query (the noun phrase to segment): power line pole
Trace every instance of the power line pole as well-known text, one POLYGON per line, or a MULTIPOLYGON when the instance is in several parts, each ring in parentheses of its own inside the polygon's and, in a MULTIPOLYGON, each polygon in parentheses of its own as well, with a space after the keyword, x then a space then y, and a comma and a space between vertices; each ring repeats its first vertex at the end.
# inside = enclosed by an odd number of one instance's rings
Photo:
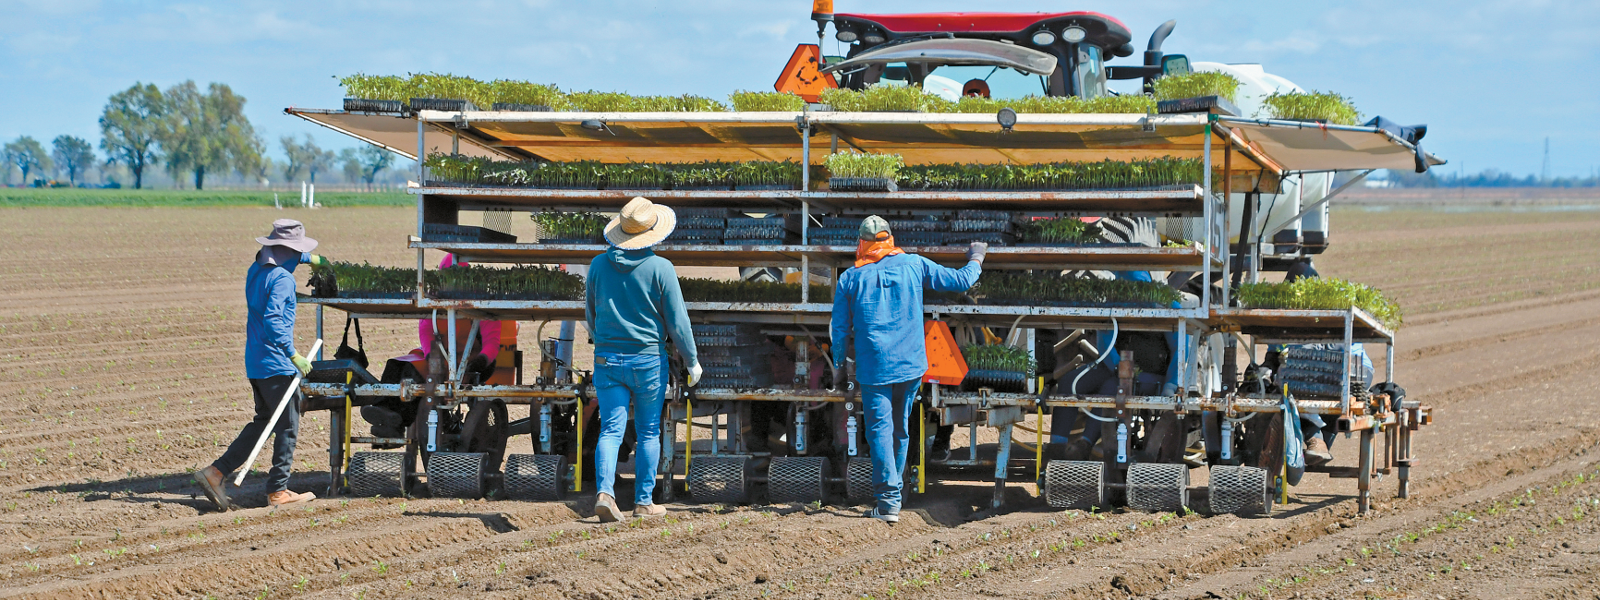
POLYGON ((1540 181, 1541 185, 1548 185, 1550 181, 1550 172, 1549 168, 1550 156, 1550 139, 1547 135, 1544 142, 1544 151, 1543 162, 1540 181))

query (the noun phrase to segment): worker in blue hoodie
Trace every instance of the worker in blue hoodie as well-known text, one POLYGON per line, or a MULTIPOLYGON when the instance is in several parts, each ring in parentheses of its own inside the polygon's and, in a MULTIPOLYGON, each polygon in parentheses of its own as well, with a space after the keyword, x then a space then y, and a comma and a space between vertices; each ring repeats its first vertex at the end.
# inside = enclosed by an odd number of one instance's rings
MULTIPOLYGON (((255 239, 262 245, 246 274, 245 295, 247 306, 245 369, 253 392, 255 414, 219 459, 195 472, 194 478, 211 501, 221 510, 228 511, 231 505, 224 486, 224 478, 244 465, 280 402, 289 391, 295 377, 309 372, 312 363, 295 349, 293 336, 296 319, 295 268, 299 263, 324 264, 324 258, 310 253, 319 242, 306 236, 303 225, 296 220, 278 219, 268 236, 255 239)), ((268 503, 272 507, 309 501, 316 497, 311 492, 296 493, 287 489, 298 430, 299 410, 296 402, 290 401, 274 426, 273 459, 267 475, 268 503)))
POLYGON ((602 427, 595 453, 596 513, 602 522, 620 521, 622 514, 615 501, 614 482, 618 453, 626 429, 630 404, 633 410, 635 430, 635 517, 656 517, 667 511, 652 500, 661 449, 661 421, 666 385, 669 379, 667 343, 669 336, 689 369, 687 386, 695 386, 702 374, 687 313, 673 263, 654 254, 649 248, 665 239, 676 226, 675 212, 637 196, 603 229, 610 248, 590 263, 586 288, 586 322, 594 341, 594 379, 602 427))
POLYGON ((872 459, 875 507, 864 516, 896 523, 901 506, 901 491, 909 440, 908 419, 921 379, 928 369, 924 336, 923 289, 964 292, 978 281, 988 245, 981 242, 972 243, 967 254, 968 263, 960 269, 947 268, 896 247, 888 224, 882 217, 870 216, 860 226, 855 266, 845 271, 836 284, 831 324, 835 384, 844 380, 843 367, 850 348, 855 350, 857 384, 861 385, 862 403, 867 423, 865 432, 872 459))

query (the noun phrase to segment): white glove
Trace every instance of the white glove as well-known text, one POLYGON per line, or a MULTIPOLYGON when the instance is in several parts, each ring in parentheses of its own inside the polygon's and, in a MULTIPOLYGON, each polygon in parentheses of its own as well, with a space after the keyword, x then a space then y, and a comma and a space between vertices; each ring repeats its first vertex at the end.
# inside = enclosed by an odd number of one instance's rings
POLYGON ((693 387, 697 385, 703 373, 703 369, 699 363, 695 361, 688 370, 688 374, 687 387, 693 387))
POLYGON ((1162 395, 1165 396, 1175 396, 1178 392, 1178 388, 1177 384, 1173 383, 1168 383, 1163 386, 1162 395))

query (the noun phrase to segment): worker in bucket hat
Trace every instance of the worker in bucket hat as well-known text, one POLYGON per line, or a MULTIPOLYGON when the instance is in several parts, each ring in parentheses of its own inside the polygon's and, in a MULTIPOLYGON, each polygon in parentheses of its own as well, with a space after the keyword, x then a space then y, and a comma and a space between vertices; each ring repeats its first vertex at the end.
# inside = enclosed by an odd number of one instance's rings
POLYGON ((667 511, 652 500, 661 449, 661 421, 669 361, 666 346, 669 336, 688 368, 687 386, 695 386, 701 375, 694 339, 674 266, 666 259, 655 255, 650 248, 665 239, 676 226, 675 212, 638 196, 625 205, 618 215, 605 226, 603 234, 611 247, 590 263, 586 288, 586 322, 594 341, 594 382, 601 419, 601 431, 595 453, 596 513, 602 522, 619 521, 623 516, 615 501, 614 482, 618 454, 632 405, 636 438, 634 462, 635 517, 658 517, 667 511))
POLYGON ((865 515, 891 523, 898 522, 901 505, 901 488, 909 442, 908 419, 920 382, 928 367, 924 338, 923 289, 958 292, 967 290, 978 281, 988 245, 973 241, 966 255, 967 263, 959 269, 945 267, 896 247, 888 222, 878 216, 870 216, 861 223, 855 264, 839 278, 834 295, 831 330, 835 386, 842 384, 846 357, 853 348, 866 423, 866 438, 871 454, 875 507, 865 515))
MULTIPOLYGON (((292 383, 295 375, 309 373, 311 362, 296 351, 293 338, 296 315, 295 279, 292 273, 298 264, 325 265, 325 258, 311 253, 319 243, 305 235, 304 226, 296 220, 278 219, 270 234, 255 240, 262 245, 246 273, 245 292, 247 308, 245 367, 254 398, 255 414, 219 459, 195 473, 195 480, 220 510, 230 510, 230 503, 223 482, 228 475, 245 465, 264 429, 292 383)), ((274 426, 275 437, 272 463, 267 475, 268 505, 275 506, 304 502, 316 498, 312 493, 295 493, 287 489, 297 435, 299 415, 297 403, 290 401, 274 426)))

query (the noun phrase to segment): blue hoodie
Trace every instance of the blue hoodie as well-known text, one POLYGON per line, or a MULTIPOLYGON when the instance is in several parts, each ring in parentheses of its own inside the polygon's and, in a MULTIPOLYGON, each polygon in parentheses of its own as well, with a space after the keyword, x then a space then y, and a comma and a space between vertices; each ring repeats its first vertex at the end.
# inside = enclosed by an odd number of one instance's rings
POLYGON ((247 271, 245 290, 248 311, 245 356, 247 378, 260 379, 281 375, 292 375, 300 373, 290 359, 296 353, 293 337, 296 315, 296 283, 292 273, 295 267, 305 258, 304 254, 285 252, 272 253, 271 247, 265 247, 247 271))
POLYGON ((688 365, 697 364, 697 353, 688 316, 674 267, 671 262, 656 255, 650 249, 628 250, 612 247, 607 252, 598 256, 590 263, 586 285, 586 320, 594 339, 596 353, 665 355, 664 347, 669 336, 688 365))

